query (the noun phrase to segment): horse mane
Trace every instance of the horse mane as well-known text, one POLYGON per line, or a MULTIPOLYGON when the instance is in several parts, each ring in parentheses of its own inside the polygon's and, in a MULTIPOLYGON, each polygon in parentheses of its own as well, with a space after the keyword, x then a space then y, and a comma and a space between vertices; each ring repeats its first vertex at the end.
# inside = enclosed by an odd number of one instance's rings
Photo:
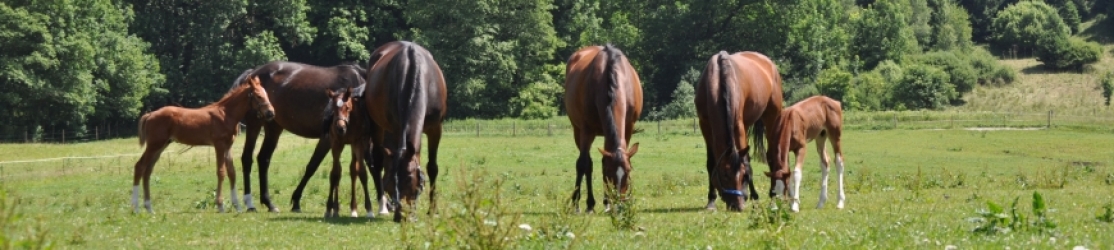
POLYGON ((256 70, 254 69, 247 69, 241 73, 234 81, 230 86, 229 91, 230 91, 241 85, 242 83, 246 81, 249 76, 256 70))
POLYGON ((720 95, 723 99, 724 110, 724 117, 727 121, 725 125, 728 132, 727 139, 729 143, 729 149, 728 154, 731 165, 734 168, 740 165, 740 159, 738 149, 736 148, 737 128, 737 120, 736 113, 734 109, 735 105, 733 98, 734 90, 734 86, 730 80, 735 77, 731 62, 730 55, 725 51, 721 51, 717 54, 718 58, 720 89, 720 95))
MULTIPOLYGON (((606 132, 606 137, 622 139, 618 132, 619 128, 615 120, 613 109, 614 105, 622 105, 615 102, 616 98, 621 87, 619 81, 621 65, 616 65, 623 61, 624 53, 613 45, 608 43, 601 52, 606 53, 606 59, 604 71, 603 73, 608 75, 607 78, 608 87, 607 95, 610 103, 607 109, 607 114, 604 122, 608 124, 612 128, 606 132)), ((621 144, 616 143, 616 151, 612 152, 620 163, 623 159, 619 151, 624 150, 621 144)), ((614 141, 619 142, 619 140, 614 141)))

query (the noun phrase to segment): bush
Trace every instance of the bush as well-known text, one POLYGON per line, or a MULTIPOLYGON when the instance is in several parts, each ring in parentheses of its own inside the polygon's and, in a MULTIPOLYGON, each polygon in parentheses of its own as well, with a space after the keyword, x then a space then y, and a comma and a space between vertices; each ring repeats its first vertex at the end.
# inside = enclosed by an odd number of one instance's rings
POLYGON ((1038 60, 1044 63, 1045 67, 1056 69, 1076 69, 1082 71, 1084 65, 1098 62, 1101 58, 1103 52, 1101 46, 1094 42, 1089 42, 1079 38, 1056 38, 1042 43, 1038 49, 1038 60))
POLYGON ((944 72, 949 74, 950 83, 955 86, 956 93, 965 93, 971 91, 977 80, 977 72, 972 68, 966 57, 959 57, 955 51, 939 51, 937 52, 932 52, 920 55, 912 58, 914 62, 936 66, 943 70, 944 72))
POLYGON ((890 86, 884 79, 880 73, 871 71, 860 75, 852 79, 851 87, 847 95, 844 108, 851 110, 861 110, 866 111, 883 110, 889 107, 891 93, 890 86))
POLYGON ((651 112, 650 116, 656 120, 666 120, 696 117, 695 98, 695 91, 694 87, 699 80, 701 72, 695 68, 691 68, 683 75, 672 95, 672 101, 662 107, 662 111, 657 111, 651 112))
POLYGON ((1112 72, 1107 72, 1104 76, 1100 81, 1100 86, 1102 90, 1102 94, 1105 100, 1105 105, 1108 106, 1110 105, 1112 94, 1114 94, 1114 71, 1110 71, 1112 72))
POLYGON ((896 102, 910 109, 940 109, 947 105, 949 101, 956 97, 955 87, 951 84, 949 75, 941 69, 934 66, 921 64, 913 64, 905 67, 903 79, 894 86, 893 96, 896 102))
POLYGON ((997 58, 984 48, 978 47, 966 53, 966 57, 977 75, 977 83, 984 85, 999 85, 1012 83, 1017 77, 1016 71, 1000 63, 997 58))
POLYGON ((820 94, 842 102, 846 102, 847 94, 851 86, 851 83, 853 76, 850 72, 837 68, 823 69, 817 77, 816 88, 820 94))

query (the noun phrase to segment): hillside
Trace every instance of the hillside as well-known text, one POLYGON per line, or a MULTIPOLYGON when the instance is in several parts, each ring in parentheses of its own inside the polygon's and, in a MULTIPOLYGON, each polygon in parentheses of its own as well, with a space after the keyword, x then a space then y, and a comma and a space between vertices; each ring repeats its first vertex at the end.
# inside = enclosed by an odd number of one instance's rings
POLYGON ((1041 67, 1041 63, 1034 58, 1014 59, 1004 59, 999 61, 1018 71, 1018 79, 1012 84, 1000 86, 978 86, 971 92, 964 95, 965 104, 950 109, 958 111, 1000 111, 1023 112, 1044 112, 1052 110, 1059 114, 1093 115, 1098 114, 1114 114, 1114 109, 1108 106, 1104 106, 1099 81, 1103 74, 1114 70, 1114 41, 1108 32, 1101 32, 1108 30, 1109 22, 1093 21, 1081 25, 1083 32, 1077 36, 1102 43, 1105 51, 1102 61, 1089 66, 1085 72, 1070 72, 1050 71, 1041 67))

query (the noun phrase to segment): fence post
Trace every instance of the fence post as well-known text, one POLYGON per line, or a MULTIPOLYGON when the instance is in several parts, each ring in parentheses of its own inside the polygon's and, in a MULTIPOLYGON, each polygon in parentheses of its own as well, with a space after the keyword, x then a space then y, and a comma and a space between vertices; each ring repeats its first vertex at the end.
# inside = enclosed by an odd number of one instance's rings
POLYGON ((694 118, 693 123, 693 134, 696 134, 697 132, 697 119, 694 118))
POLYGON ((513 121, 512 119, 512 137, 516 137, 516 121, 513 121))
POLYGON ((657 133, 660 138, 661 135, 661 120, 658 120, 657 123, 657 133))
POLYGON ((480 135, 480 123, 478 119, 476 122, 476 136, 479 137, 480 135))
POLYGON ((550 123, 548 125, 548 136, 553 136, 553 125, 554 124, 550 123))
POLYGON ((65 129, 62 129, 61 139, 61 143, 64 144, 65 144, 65 129))
POLYGON ((95 140, 99 140, 99 126, 96 126, 95 129, 95 140))
POLYGON ((1051 118, 1053 114, 1053 111, 1049 109, 1047 119, 1047 123, 1046 128, 1049 129, 1051 128, 1051 118))
POLYGON ((893 128, 896 129, 897 129, 897 114, 896 111, 893 115, 893 119, 892 120, 893 124, 893 128))
POLYGON ((29 139, 28 135, 28 131, 26 130, 25 130, 24 137, 24 143, 28 143, 29 142, 28 137, 29 139))

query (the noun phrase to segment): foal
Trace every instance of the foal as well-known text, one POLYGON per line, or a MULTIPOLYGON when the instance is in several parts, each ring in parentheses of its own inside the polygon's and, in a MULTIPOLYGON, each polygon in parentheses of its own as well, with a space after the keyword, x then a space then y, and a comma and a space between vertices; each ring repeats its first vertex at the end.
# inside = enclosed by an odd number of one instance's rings
POLYGON ((220 212, 224 211, 221 188, 226 174, 228 175, 232 202, 238 212, 240 208, 235 188, 235 173, 230 154, 230 149, 239 130, 238 124, 248 112, 255 111, 263 118, 269 120, 275 116, 267 94, 261 86, 258 77, 245 79, 246 83, 232 89, 222 98, 216 102, 197 109, 168 106, 144 115, 139 119, 138 127, 140 147, 146 145, 145 151, 135 166, 133 182, 132 205, 135 213, 139 213, 138 200, 139 184, 142 179, 144 195, 144 206, 149 213, 153 213, 150 201, 149 182, 153 168, 165 148, 173 141, 192 146, 205 145, 212 145, 216 151, 218 182, 216 192, 216 203, 220 212))
MULTIPOLYGON (((325 117, 328 124, 326 132, 331 144, 331 152, 333 159, 333 164, 330 174, 330 188, 325 216, 327 218, 339 216, 339 184, 341 176, 341 165, 340 156, 346 144, 351 145, 351 161, 350 166, 351 190, 351 217, 358 217, 358 206, 356 196, 356 181, 358 177, 362 185, 364 193, 364 205, 369 218, 374 216, 371 206, 371 201, 367 186, 368 166, 364 166, 365 158, 369 152, 372 129, 372 122, 368 116, 363 102, 364 84, 356 88, 348 88, 335 92, 330 89, 326 90, 330 102, 327 106, 325 117)), ((372 178, 378 189, 381 166, 372 170, 376 173, 372 178)), ((389 213, 386 206, 385 197, 380 202, 380 214, 389 213)))
POLYGON ((825 140, 830 140, 835 158, 839 189, 837 208, 843 209, 845 200, 843 171, 844 167, 841 148, 842 118, 841 102, 819 95, 801 101, 786 109, 782 112, 777 125, 773 128, 779 141, 776 154, 776 161, 770 161, 772 165, 779 165, 775 173, 767 173, 777 184, 775 191, 781 192, 788 191, 791 196, 791 209, 795 212, 799 212, 799 194, 802 175, 802 166, 805 156, 807 143, 815 139, 820 158, 820 164, 822 172, 820 197, 817 208, 821 208, 827 199, 829 157, 825 149, 825 140), (787 187, 779 187, 789 179, 788 158, 789 150, 796 155, 795 167, 792 172, 792 180, 787 187))

